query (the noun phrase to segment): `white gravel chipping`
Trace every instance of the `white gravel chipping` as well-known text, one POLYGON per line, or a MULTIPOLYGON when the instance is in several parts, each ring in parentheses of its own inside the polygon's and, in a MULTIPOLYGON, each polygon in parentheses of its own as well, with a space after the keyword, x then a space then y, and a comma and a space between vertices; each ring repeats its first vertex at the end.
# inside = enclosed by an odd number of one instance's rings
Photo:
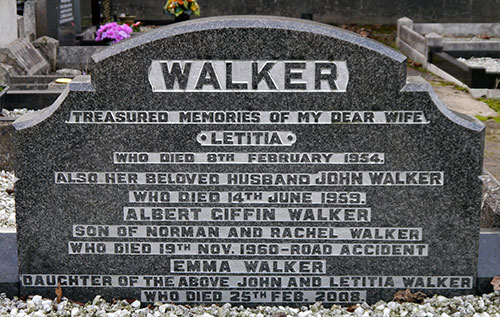
POLYGON ((25 108, 21 108, 23 109, 16 109, 10 110, 10 111, 6 109, 2 109, 1 114, 5 117, 19 117, 27 113, 34 112, 34 110, 29 110, 25 108))
POLYGON ((500 316, 500 296, 492 293, 479 296, 472 295, 450 298, 437 295, 425 300, 423 304, 388 302, 378 302, 371 306, 365 303, 348 308, 334 305, 330 308, 323 307, 321 303, 297 308, 281 306, 259 306, 251 308, 240 306, 233 306, 229 304, 205 306, 188 306, 160 303, 158 302, 147 306, 138 301, 129 302, 125 300, 114 301, 110 304, 97 295, 93 300, 82 305, 64 298, 59 304, 54 300, 45 299, 38 295, 29 297, 25 302, 16 297, 9 299, 4 294, 0 294, 0 316, 91 316, 114 317, 142 316, 147 317, 166 316, 170 317, 179 316, 188 316, 209 317, 213 316, 250 317, 262 317, 266 316, 281 317, 295 316, 299 317, 316 316, 332 316, 383 317, 408 316, 423 317, 427 316, 478 317, 500 316))
POLYGON ((480 58, 473 57, 469 59, 462 58, 458 58, 457 60, 471 67, 481 67, 486 68, 486 72, 491 73, 500 73, 500 59, 496 58, 486 57, 480 57, 480 58))
POLYGON ((14 193, 12 192, 14 188, 15 179, 14 173, 8 172, 2 170, 0 173, 0 228, 13 228, 16 226, 15 203, 14 193))

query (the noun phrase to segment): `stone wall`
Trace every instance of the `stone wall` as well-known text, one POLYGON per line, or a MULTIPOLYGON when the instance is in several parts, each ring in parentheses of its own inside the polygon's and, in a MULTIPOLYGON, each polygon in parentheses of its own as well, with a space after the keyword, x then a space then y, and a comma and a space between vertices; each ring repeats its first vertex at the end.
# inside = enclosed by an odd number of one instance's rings
MULTIPOLYGON (((268 1, 258 0, 254 1, 242 0, 200 0, 201 12, 204 17, 224 15, 273 15, 299 18, 304 13, 312 13, 314 21, 336 24, 395 24, 398 18, 406 16, 417 22, 497 22, 500 18, 500 0, 423 0, 419 1, 409 0, 401 0, 397 1, 391 0, 327 0, 323 1, 305 0, 278 0, 268 1)), ((137 16, 137 20, 173 20, 170 16, 165 15, 162 9, 166 0, 113 0, 112 14, 117 16, 123 13, 137 16)))

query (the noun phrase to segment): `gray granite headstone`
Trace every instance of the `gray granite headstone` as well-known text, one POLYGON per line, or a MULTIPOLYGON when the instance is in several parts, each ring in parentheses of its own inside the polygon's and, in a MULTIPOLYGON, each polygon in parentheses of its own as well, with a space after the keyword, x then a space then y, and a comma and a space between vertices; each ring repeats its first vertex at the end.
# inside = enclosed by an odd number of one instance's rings
POLYGON ((76 6, 80 4, 78 0, 44 0, 39 6, 40 8, 37 12, 37 28, 41 30, 38 33, 39 36, 43 35, 47 35, 58 40, 59 40, 61 46, 70 46, 75 45, 75 34, 79 19, 75 16, 76 12, 76 6))
POLYGON ((58 39, 62 45, 75 45, 75 35, 76 31, 75 16, 75 0, 59 0, 58 23, 58 39))
POLYGON ((222 17, 175 24, 114 45, 93 55, 92 74, 76 78, 53 105, 16 120, 16 196, 21 294, 40 293, 51 296, 59 281, 66 297, 86 301, 99 293, 108 298, 138 298, 145 302, 208 303, 344 303, 390 299, 400 289, 447 295, 473 293, 476 282, 483 141, 484 126, 480 122, 453 114, 439 101, 429 85, 417 79, 407 82, 404 56, 376 42, 330 26, 300 20, 265 17, 222 17))

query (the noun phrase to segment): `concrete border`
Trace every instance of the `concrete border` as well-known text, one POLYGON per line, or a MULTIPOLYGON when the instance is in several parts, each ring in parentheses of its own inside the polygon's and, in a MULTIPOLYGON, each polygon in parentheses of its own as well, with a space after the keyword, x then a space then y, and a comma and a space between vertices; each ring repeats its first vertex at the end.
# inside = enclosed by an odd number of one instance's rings
POLYGON ((424 34, 432 33, 436 33, 444 35, 450 35, 462 37, 469 36, 473 36, 479 34, 486 34, 500 37, 500 23, 418 23, 414 25, 414 30, 419 33, 424 34))
POLYGON ((464 67, 458 67, 456 63, 448 61, 443 61, 443 55, 449 56, 450 60, 468 51, 473 55, 482 56, 488 52, 493 52, 500 57, 500 40, 480 40, 472 42, 445 39, 445 35, 462 36, 469 36, 483 34, 495 37, 500 37, 500 23, 415 23, 407 17, 398 19, 396 44, 403 53, 430 71, 458 85, 469 89, 474 97, 486 96, 491 97, 499 97, 500 93, 497 89, 479 88, 477 87, 492 87, 495 77, 500 77, 500 74, 489 74, 484 78, 477 75, 487 71, 483 68, 469 67, 463 63, 464 67), (446 66, 447 70, 435 65, 438 62, 446 66), (462 76, 454 76, 455 73, 462 76))

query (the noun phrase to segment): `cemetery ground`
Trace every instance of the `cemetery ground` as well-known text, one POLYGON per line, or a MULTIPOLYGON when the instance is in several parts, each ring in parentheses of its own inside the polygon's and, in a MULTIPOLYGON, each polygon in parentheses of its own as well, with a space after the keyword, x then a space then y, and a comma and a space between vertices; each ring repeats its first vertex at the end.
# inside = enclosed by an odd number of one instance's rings
MULTIPOLYGON (((486 132, 484 158, 483 166, 489 172, 498 180, 500 177, 500 100, 489 98, 474 98, 463 88, 441 78, 428 71, 419 64, 408 58, 407 76, 420 76, 430 83, 442 102, 451 109, 457 112, 476 117, 486 125, 486 132)), ((396 26, 380 25, 337 25, 337 26, 370 38, 389 46, 398 51, 395 41, 397 34, 396 26)))
MULTIPOLYGON (((500 316, 500 296, 494 293, 477 296, 469 295, 451 298, 436 295, 432 298, 424 299, 409 297, 386 303, 381 301, 371 305, 364 303, 347 307, 335 305, 328 309, 318 303, 313 305, 300 307, 268 306, 246 307, 235 305, 187 306, 164 303, 156 303, 146 306, 134 299, 105 301, 99 296, 85 304, 73 301, 64 297, 64 288, 61 293, 55 290, 54 299, 45 299, 39 296, 9 299, 4 296, 0 296, 0 315, 34 316, 55 315, 88 316, 189 316, 193 315, 202 316, 274 316, 278 317, 291 316, 415 316, 471 316, 475 317, 500 316)), ((487 126, 484 167, 498 179, 500 175, 500 124, 497 120, 499 108, 494 110, 485 103, 471 97, 468 93, 441 79, 429 73, 420 71, 417 65, 408 69, 408 76, 420 75, 430 82, 441 100, 447 105, 453 105, 453 110, 477 117, 485 122, 487 126)), ((3 205, 5 197, 12 199, 14 193, 8 184, 1 187, 2 192, 0 196, 3 205)), ((390 41, 391 33, 380 27, 375 26, 380 32, 383 42, 390 41)), ((362 35, 367 31, 370 36, 369 27, 361 27, 355 30, 362 35)), ((12 175, 1 174, 0 184, 12 175)), ((12 217, 10 213, 6 218, 12 217)), ((494 101, 489 101, 494 106, 494 101)))

